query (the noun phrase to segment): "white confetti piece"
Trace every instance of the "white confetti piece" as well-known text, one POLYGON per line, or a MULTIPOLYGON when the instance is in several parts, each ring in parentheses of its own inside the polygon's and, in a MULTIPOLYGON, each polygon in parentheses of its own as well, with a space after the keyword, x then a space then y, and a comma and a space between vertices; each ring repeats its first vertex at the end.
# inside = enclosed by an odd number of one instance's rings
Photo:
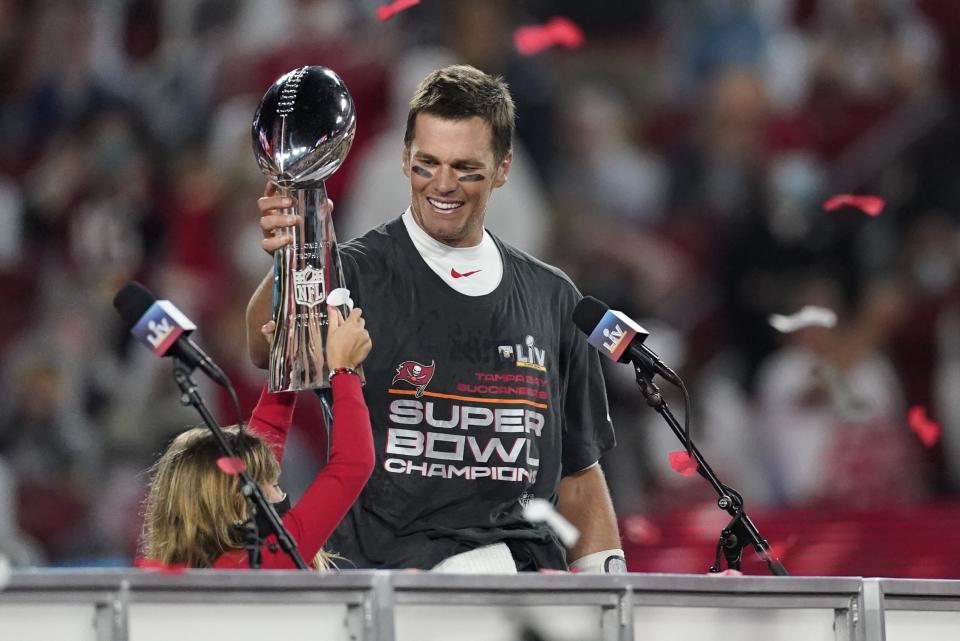
POLYGON ((523 507, 523 517, 531 523, 543 522, 553 531, 565 547, 571 547, 579 540, 580 534, 578 529, 558 512, 548 500, 533 498, 523 507))
POLYGON ((329 305, 340 306, 347 305, 350 310, 352 310, 354 306, 353 300, 350 295, 350 290, 346 288, 337 288, 330 291, 327 297, 327 302, 329 305))
POLYGON ((775 329, 783 333, 790 333, 808 327, 822 327, 831 328, 836 326, 837 322, 836 313, 829 309, 816 306, 805 306, 795 314, 787 316, 778 314, 770 314, 768 323, 775 329))

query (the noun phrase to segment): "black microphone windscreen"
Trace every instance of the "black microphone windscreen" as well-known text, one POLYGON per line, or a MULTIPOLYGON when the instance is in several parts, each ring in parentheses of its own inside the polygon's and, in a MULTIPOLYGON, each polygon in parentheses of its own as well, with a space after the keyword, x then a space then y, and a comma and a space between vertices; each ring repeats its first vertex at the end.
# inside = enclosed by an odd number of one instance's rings
POLYGON ((135 281, 130 281, 114 297, 113 304, 126 323, 132 327, 137 322, 156 300, 155 296, 143 285, 135 281))
POLYGON ((573 312, 573 320, 576 326, 585 334, 590 335, 600 322, 604 315, 609 309, 607 305, 601 301, 589 295, 583 297, 576 305, 573 312))

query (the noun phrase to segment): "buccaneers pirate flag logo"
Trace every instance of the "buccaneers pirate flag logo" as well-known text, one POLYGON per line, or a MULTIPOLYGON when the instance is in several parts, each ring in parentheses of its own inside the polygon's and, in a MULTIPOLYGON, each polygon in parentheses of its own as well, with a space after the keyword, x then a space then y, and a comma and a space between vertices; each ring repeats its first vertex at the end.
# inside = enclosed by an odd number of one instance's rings
POLYGON ((416 392, 415 397, 420 398, 432 378, 435 368, 435 362, 432 360, 430 365, 424 365, 416 361, 408 360, 398 365, 392 383, 403 381, 416 388, 416 392))

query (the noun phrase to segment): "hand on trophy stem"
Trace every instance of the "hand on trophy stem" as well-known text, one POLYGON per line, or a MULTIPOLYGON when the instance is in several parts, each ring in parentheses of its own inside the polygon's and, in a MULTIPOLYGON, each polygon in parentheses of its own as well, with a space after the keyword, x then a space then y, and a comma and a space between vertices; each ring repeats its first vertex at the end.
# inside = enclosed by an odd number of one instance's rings
POLYGON ((276 328, 276 324, 274 320, 271 320, 261 326, 260 331, 266 341, 268 348, 272 348, 276 328))
MULTIPOLYGON (((263 195, 258 200, 258 208, 261 214, 260 225, 263 234, 262 247, 266 252, 272 255, 276 250, 293 243, 293 236, 290 232, 295 226, 304 224, 303 217, 294 213, 297 202, 296 198, 283 194, 278 186, 271 181, 267 183, 263 195)), ((324 215, 331 215, 333 208, 333 203, 330 199, 326 199, 321 210, 324 215)))
POLYGON ((362 311, 356 306, 346 319, 342 318, 340 310, 333 306, 328 306, 329 325, 327 335, 327 346, 328 367, 332 371, 338 368, 356 368, 368 355, 372 345, 369 334, 365 329, 365 321, 362 317, 362 311))
POLYGON ((263 196, 258 199, 258 207, 261 213, 260 224, 263 235, 262 248, 272 255, 276 250, 293 243, 293 235, 289 233, 289 229, 302 222, 302 218, 292 213, 292 209, 296 203, 294 198, 279 193, 279 188, 273 182, 268 182, 263 196))

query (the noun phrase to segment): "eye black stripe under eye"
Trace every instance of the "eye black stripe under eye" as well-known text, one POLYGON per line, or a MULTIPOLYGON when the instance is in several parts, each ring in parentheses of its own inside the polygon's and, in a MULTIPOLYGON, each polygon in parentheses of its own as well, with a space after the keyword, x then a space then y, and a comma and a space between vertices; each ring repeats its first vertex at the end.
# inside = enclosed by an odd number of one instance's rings
POLYGON ((418 175, 425 178, 433 178, 433 173, 422 167, 418 165, 414 165, 411 170, 418 175))
POLYGON ((485 176, 481 174, 468 174, 470 175, 463 176, 458 179, 461 182, 479 182, 485 180, 485 176))

